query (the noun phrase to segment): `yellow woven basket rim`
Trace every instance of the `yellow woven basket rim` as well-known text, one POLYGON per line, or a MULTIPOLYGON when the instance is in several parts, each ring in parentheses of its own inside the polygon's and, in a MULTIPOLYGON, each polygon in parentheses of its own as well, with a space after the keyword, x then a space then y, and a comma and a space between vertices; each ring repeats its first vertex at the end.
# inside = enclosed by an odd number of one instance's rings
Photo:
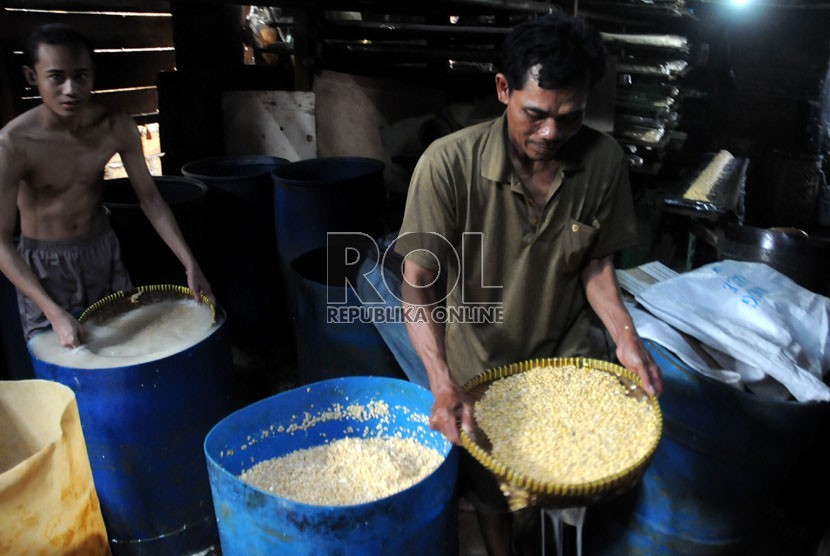
MULTIPOLYGON (((103 307, 117 300, 140 293, 149 292, 175 292, 192 299, 194 294, 190 288, 183 286, 171 284, 162 284, 158 285, 145 285, 136 287, 134 291, 129 292, 122 290, 109 295, 99 300, 88 307, 80 316, 78 320, 82 323, 89 319, 92 315, 103 307)), ((216 311, 213 303, 203 294, 200 294, 201 299, 210 309, 214 322, 216 318, 216 311)))
MULTIPOLYGON (((647 399, 658 420, 658 432, 646 453, 634 464, 628 468, 604 478, 580 484, 562 484, 537 480, 517 471, 498 461, 474 441, 465 431, 461 430, 460 436, 462 446, 482 465, 507 482, 535 494, 542 494, 553 497, 573 498, 594 497, 613 491, 619 487, 632 481, 644 472, 654 454, 661 438, 663 425, 662 414, 656 397, 648 394, 647 399)), ((580 357, 573 358, 542 358, 527 360, 490 369, 467 382, 462 388, 468 393, 478 386, 539 367, 550 366, 554 367, 575 366, 578 371, 587 367, 617 375, 626 378, 642 389, 642 382, 637 374, 621 366, 606 361, 580 357)))

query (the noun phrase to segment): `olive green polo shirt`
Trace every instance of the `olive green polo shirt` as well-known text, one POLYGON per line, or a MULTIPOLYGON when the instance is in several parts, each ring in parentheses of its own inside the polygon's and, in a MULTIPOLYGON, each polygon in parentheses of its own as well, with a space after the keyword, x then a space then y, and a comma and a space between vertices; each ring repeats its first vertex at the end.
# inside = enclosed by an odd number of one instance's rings
POLYGON ((584 126, 564 145, 560 155, 562 164, 543 209, 538 209, 513 168, 509 158, 505 115, 495 120, 471 126, 435 141, 420 158, 411 180, 402 227, 394 250, 423 266, 447 276, 446 311, 432 314, 445 324, 446 353, 450 372, 460 385, 489 368, 530 358, 588 355, 589 308, 581 281, 581 271, 591 259, 603 258, 636 241, 635 219, 628 176, 622 149, 612 137, 584 126), (470 312, 450 314, 451 308, 465 308, 470 312))

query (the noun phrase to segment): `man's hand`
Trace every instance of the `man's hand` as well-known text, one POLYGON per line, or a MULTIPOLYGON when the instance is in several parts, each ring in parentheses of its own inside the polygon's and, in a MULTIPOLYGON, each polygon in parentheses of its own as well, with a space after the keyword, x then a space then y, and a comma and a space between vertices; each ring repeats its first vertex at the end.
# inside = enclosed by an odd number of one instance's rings
POLYGON ((621 364, 639 375, 647 392, 651 394, 660 395, 663 390, 663 383, 659 368, 644 345, 640 337, 632 327, 628 326, 622 335, 616 349, 616 355, 621 364))
POLYGON ((203 274, 200 268, 196 266, 196 268, 187 272, 187 276, 188 286, 193 293, 196 301, 201 303, 202 301, 201 295, 205 295, 211 303, 215 306, 216 302, 209 283, 203 274))
POLYGON ((80 346, 85 340, 85 331, 81 323, 66 311, 62 312, 50 320, 53 330, 56 334, 61 345, 68 348, 75 348, 80 346))
POLYGON ((454 384, 449 384, 434 391, 434 401, 429 422, 431 428, 440 432, 453 444, 459 444, 460 436, 457 423, 460 418, 463 430, 474 437, 475 425, 473 418, 473 402, 461 388, 454 384))
POLYGON ((639 375, 646 391, 650 394, 659 395, 663 389, 662 377, 659 368, 654 362, 635 329, 630 315, 624 305, 616 278, 612 255, 599 259, 591 259, 581 274, 588 302, 608 330, 617 346, 616 355, 621 364, 639 375))

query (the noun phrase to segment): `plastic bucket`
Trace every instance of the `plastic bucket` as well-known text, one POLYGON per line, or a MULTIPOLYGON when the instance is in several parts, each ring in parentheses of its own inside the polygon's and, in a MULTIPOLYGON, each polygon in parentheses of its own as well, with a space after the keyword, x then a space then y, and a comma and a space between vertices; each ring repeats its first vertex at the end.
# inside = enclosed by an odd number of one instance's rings
POLYGON ((742 555, 788 479, 788 475, 810 444, 828 409, 828 404, 807 404, 766 400, 703 376, 690 369, 664 348, 650 341, 646 345, 662 371, 665 387, 660 401, 664 420, 664 434, 651 464, 638 487, 617 499, 589 510, 585 529, 587 553, 607 555, 742 555))
POLYGON ((251 155, 247 156, 221 156, 192 161, 181 167, 182 174, 205 183, 208 188, 208 210, 210 223, 207 238, 212 250, 212 262, 206 271, 219 301, 227 310, 229 321, 235 340, 247 339, 256 343, 260 340, 273 340, 272 330, 279 327, 280 317, 284 312, 284 302, 277 260, 277 251, 274 229, 272 170, 288 163, 286 159, 270 156, 251 155))
MULTIPOLYGON (((110 222, 119 240, 123 261, 135 286, 164 283, 187 285, 185 269, 154 229, 140 207, 138 198, 128 178, 121 178, 106 181, 103 190, 103 203, 110 213, 110 222)), ((153 178, 161 196, 170 207, 186 241, 201 265, 204 252, 204 234, 207 216, 206 197, 207 187, 196 180, 172 176, 159 176, 153 178)))
POLYGON ((349 377, 324 381, 282 393, 260 401, 230 415, 216 425, 206 437, 205 448, 223 556, 290 555, 316 556, 320 554, 421 556, 427 554, 439 556, 457 554, 457 512, 454 493, 457 468, 457 452, 439 433, 430 429, 426 423, 433 400, 429 391, 406 381, 374 377, 349 377), (371 431, 382 424, 390 436, 399 432, 439 451, 445 458, 442 464, 422 481, 396 494, 373 502, 350 506, 316 506, 299 503, 261 490, 242 482, 237 476, 256 463, 348 436, 361 436, 366 426, 371 431), (322 415, 334 405, 367 404, 378 399, 387 402, 390 414, 388 425, 376 419, 319 419, 313 427, 294 433, 280 431, 302 423, 306 414, 322 415))
POLYGON ((295 336, 297 348, 297 370, 301 384, 329 378, 353 375, 369 375, 401 378, 405 376, 391 351, 371 321, 364 319, 348 317, 348 308, 361 308, 361 303, 353 287, 357 282, 353 275, 347 286, 342 282, 329 284, 327 249, 318 248, 303 254, 292 261, 290 267, 297 287, 296 304, 295 336))
POLYGON ((227 338, 224 313, 216 311, 216 329, 206 338, 185 350, 164 358, 136 365, 99 369, 79 369, 55 365, 32 356, 36 377, 66 384, 75 393, 94 479, 114 555, 178 556, 213 546, 217 539, 210 497, 210 489, 201 442, 210 427, 230 412, 226 381, 231 368, 231 348, 227 338))

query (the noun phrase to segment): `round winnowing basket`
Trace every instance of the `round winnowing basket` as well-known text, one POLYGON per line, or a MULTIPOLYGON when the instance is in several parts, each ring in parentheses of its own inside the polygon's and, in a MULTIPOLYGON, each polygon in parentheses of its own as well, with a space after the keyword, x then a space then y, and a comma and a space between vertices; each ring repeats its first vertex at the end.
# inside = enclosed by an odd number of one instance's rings
POLYGON ((662 415, 656 397, 646 393, 638 375, 618 365, 600 360, 579 357, 575 358, 547 358, 528 360, 491 369, 467 382, 463 388, 474 401, 478 402, 494 382, 539 367, 560 367, 575 366, 574 372, 599 372, 613 374, 625 388, 627 395, 643 400, 649 404, 657 419, 656 434, 648 442, 642 456, 633 465, 618 470, 602 478, 588 482, 567 484, 538 480, 515 470, 493 457, 491 443, 485 432, 479 429, 474 437, 461 430, 461 444, 479 463, 496 475, 510 507, 513 511, 530 506, 556 507, 560 508, 586 506, 626 491, 639 481, 649 464, 658 445, 662 431, 662 415))
MULTIPOLYGON (((177 285, 164 284, 162 285, 151 285, 139 286, 132 292, 119 291, 101 299, 87 308, 80 316, 78 320, 82 323, 86 322, 101 323, 136 308, 163 301, 172 301, 193 298, 193 292, 189 288, 177 285)), ((212 316, 215 322, 216 314, 215 307, 205 295, 201 295, 201 300, 210 308, 212 316)))

